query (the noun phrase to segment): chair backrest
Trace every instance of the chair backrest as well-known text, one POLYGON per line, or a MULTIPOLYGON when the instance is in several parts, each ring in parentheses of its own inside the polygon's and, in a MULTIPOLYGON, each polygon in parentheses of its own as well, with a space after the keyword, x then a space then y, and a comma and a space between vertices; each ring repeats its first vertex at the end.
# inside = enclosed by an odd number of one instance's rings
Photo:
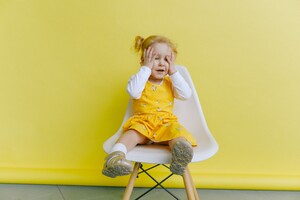
MULTIPOLYGON (((194 156, 193 161, 194 162, 206 159, 214 155, 218 150, 218 146, 215 140, 209 130, 205 119, 203 113, 196 90, 190 75, 188 71, 185 67, 181 66, 176 66, 176 68, 186 81, 191 88, 193 93, 191 98, 184 101, 175 99, 174 106, 174 113, 178 118, 179 122, 196 138, 198 145, 194 153, 201 152, 205 152, 204 154, 202 153, 198 158, 194 156)), ((133 115, 132 110, 132 104, 130 99, 129 101, 126 112, 122 123, 118 132, 111 137, 104 143, 103 147, 106 152, 109 153, 113 145, 117 140, 122 132, 122 127, 129 117, 133 115)))
POLYGON ((197 92, 195 88, 191 77, 188 71, 185 67, 181 66, 177 66, 177 69, 192 89, 192 97, 187 100, 183 100, 185 101, 175 99, 174 108, 174 114, 178 117, 179 121, 185 128, 191 132, 198 142, 205 141, 203 137, 207 137, 211 135, 206 122, 202 109, 198 96, 197 92), (207 133, 205 134, 200 134, 202 133, 207 133))

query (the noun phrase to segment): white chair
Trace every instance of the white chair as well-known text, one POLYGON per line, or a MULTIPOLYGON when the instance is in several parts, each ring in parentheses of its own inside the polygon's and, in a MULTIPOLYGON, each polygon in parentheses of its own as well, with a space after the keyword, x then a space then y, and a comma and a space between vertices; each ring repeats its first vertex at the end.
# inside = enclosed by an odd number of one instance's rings
MULTIPOLYGON (((178 117, 179 121, 197 140, 198 146, 194 148, 194 154, 192 162, 199 162, 207 159, 213 156, 218 150, 218 145, 209 130, 199 101, 198 96, 191 78, 187 69, 182 66, 176 66, 177 69, 191 87, 193 94, 190 99, 183 101, 175 99, 174 108, 174 114, 178 117)), ((131 176, 123 196, 123 200, 129 200, 133 189, 134 185, 141 163, 160 164, 169 164, 171 160, 171 153, 168 146, 158 145, 138 145, 126 155, 126 158, 131 161, 135 162, 134 170, 131 176)), ((125 115, 119 130, 104 143, 103 147, 105 152, 109 153, 112 147, 122 133, 122 126, 132 114, 132 104, 130 100, 125 115)), ((183 179, 188 198, 190 200, 199 199, 198 195, 188 168, 188 166, 183 175, 183 179)), ((158 184, 153 188, 160 186, 168 192, 160 183, 156 182, 158 184)))

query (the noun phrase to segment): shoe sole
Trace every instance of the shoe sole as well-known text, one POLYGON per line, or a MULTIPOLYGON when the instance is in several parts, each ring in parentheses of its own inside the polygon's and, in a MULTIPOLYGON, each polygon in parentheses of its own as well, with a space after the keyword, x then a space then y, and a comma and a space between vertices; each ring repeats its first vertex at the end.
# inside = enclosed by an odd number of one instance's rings
POLYGON ((104 169, 103 168, 102 174, 103 174, 109 177, 114 178, 117 176, 123 176, 131 174, 133 170, 131 170, 133 169, 125 166, 117 165, 116 166, 108 167, 104 169))
POLYGON ((175 174, 180 175, 182 175, 183 174, 186 167, 191 161, 193 157, 193 150, 190 145, 187 141, 179 141, 173 146, 172 153, 172 160, 170 166, 170 171, 175 174))

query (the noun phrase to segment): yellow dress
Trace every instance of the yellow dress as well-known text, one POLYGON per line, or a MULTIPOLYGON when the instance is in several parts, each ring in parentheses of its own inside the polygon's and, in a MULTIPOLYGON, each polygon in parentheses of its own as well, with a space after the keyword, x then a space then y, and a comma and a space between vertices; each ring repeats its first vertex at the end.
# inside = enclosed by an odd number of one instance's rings
POLYGON ((163 142, 171 140, 182 136, 186 138, 193 146, 197 145, 196 141, 193 137, 178 121, 177 117, 173 114, 174 102, 174 95, 172 89, 172 83, 169 77, 165 77, 161 85, 154 84, 148 81, 147 82, 144 91, 142 92, 142 96, 138 99, 133 99, 133 111, 134 115, 127 120, 123 127, 124 132, 131 129, 135 130, 149 139, 154 142, 163 142))

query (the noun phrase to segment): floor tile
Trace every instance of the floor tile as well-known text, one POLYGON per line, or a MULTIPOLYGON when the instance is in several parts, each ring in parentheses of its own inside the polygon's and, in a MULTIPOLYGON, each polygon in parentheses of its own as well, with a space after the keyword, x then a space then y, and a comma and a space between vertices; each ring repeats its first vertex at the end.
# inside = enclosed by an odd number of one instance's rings
MULTIPOLYGON (((29 185, 7 184, 0 184, 0 200, 115 200, 122 199, 123 193, 125 189, 124 187, 104 187, 82 186, 60 186, 38 185, 29 185)), ((264 191, 242 190, 209 190, 199 189, 197 190, 201 200, 277 200, 300 200, 300 191, 264 191)), ((145 196, 140 199, 142 200, 162 200, 175 199, 162 189, 155 189, 145 196)), ((181 200, 187 199, 186 194, 184 189, 168 189, 181 200)), ((135 199, 149 188, 134 188, 131 199, 135 199)))
MULTIPOLYGON (((162 189, 154 189, 140 199, 143 200, 151 200, 156 199, 154 200, 159 200, 161 199, 166 200, 171 199, 169 200, 174 200, 175 198, 167 192, 162 189)), ((168 191, 172 193, 176 197, 181 200, 182 199, 187 199, 186 193, 184 189, 168 189, 168 191)), ((149 190, 149 188, 135 188, 132 194, 132 199, 135 199, 141 195, 145 192, 149 190)))
POLYGON ((0 200, 64 200, 57 186, 39 185, 28 185, 8 184, 0 184, 0 200))
POLYGON ((124 188, 112 187, 92 187, 84 186, 86 187, 76 186, 59 186, 59 188, 64 198, 64 200, 109 200, 122 199, 123 191, 124 193, 124 188))
POLYGON ((300 192, 298 191, 264 191, 244 190, 197 190, 201 200, 216 200, 220 199, 225 200, 299 200, 300 198, 300 192))
MULTIPOLYGON (((201 200, 260 200, 300 200, 300 191, 264 191, 242 190, 205 190, 199 189, 197 190, 201 200)), ((110 200, 121 199, 125 188, 111 187, 90 187, 68 186, 59 186, 65 199, 66 200, 110 200)), ((173 197, 162 189, 154 189, 145 196, 140 199, 143 200, 163 200, 174 199, 173 197)), ((168 190, 181 200, 187 199, 186 193, 184 189, 170 189, 168 190)), ((131 199, 134 199, 138 197, 148 190, 148 188, 134 188, 132 194, 131 199)))

